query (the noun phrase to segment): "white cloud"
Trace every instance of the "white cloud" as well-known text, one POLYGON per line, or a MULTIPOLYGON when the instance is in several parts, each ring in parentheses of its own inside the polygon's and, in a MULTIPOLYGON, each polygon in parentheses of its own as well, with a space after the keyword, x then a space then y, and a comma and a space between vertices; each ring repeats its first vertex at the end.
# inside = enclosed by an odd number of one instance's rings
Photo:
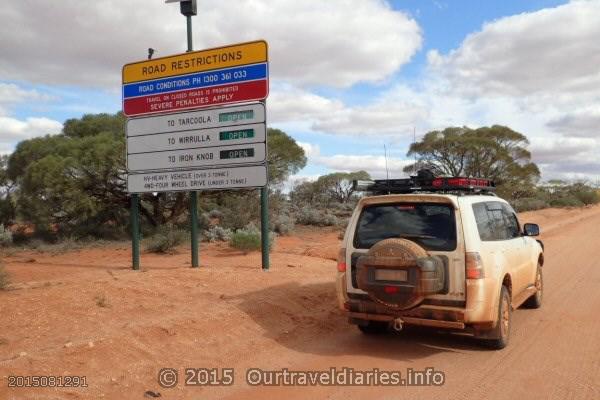
MULTIPOLYGON (((406 160, 388 156, 387 161, 385 156, 336 154, 332 155, 322 155, 320 147, 314 144, 303 142, 297 142, 304 150, 310 163, 319 166, 327 168, 330 172, 351 172, 363 170, 367 171, 372 177, 378 178, 382 178, 386 177, 388 172, 390 177, 397 177, 405 175, 403 171, 404 167, 412 163, 412 160, 406 160)), ((305 178, 309 180, 314 180, 317 176, 301 176, 305 178)), ((300 177, 295 177, 296 181, 300 180, 300 177)))
POLYGON ((312 159, 320 156, 320 147, 316 144, 310 144, 312 143, 298 141, 297 143, 304 151, 307 158, 312 159))
POLYGON ((21 120, 10 117, 0 117, 0 144, 10 144, 15 142, 49 134, 58 134, 62 129, 62 123, 48 118, 38 118, 32 117, 25 120, 21 120))
MULTIPOLYGON (((272 77, 304 85, 326 85, 345 87, 358 82, 379 82, 390 76, 409 60, 420 47, 422 39, 420 29, 416 22, 405 14, 394 10, 384 0, 303 0, 252 0, 236 1, 204 0, 199 3, 198 17, 194 17, 195 48, 203 48, 263 38, 269 42, 272 77)), ((0 9, 0 47, 4 50, 0 62, 0 74, 3 78, 47 83, 106 87, 119 85, 121 67, 125 63, 146 58, 147 47, 157 49, 156 57, 185 51, 185 21, 175 4, 165 5, 163 0, 98 0, 91 2, 76 0, 63 0, 59 2, 37 2, 21 1, 9 2, 0 9)))
POLYGON ((277 123, 286 123, 293 122, 309 124, 313 121, 331 117, 333 114, 344 111, 344 105, 340 100, 330 99, 290 85, 279 85, 271 90, 267 104, 268 108, 268 113, 270 122, 277 123))
POLYGON ((533 93, 559 93, 565 91, 579 93, 599 92, 600 84, 600 26, 597 22, 600 18, 600 1, 576 1, 560 6, 507 17, 485 24, 481 30, 467 36, 459 48, 444 56, 435 51, 431 51, 428 57, 430 65, 435 71, 448 77, 453 82, 453 89, 460 89, 468 93, 490 96, 498 94, 519 95, 529 96, 533 93))
POLYGON ((400 177, 406 175, 403 171, 404 167, 412 163, 412 160, 405 160, 388 157, 386 169, 386 160, 384 156, 362 155, 340 155, 323 156, 314 161, 318 164, 324 166, 333 171, 340 172, 351 172, 361 170, 365 170, 374 178, 385 178, 388 171, 390 177, 400 177))
POLYGON ((388 95, 366 106, 347 107, 315 122, 311 128, 317 131, 346 135, 369 135, 400 136, 407 137, 411 136, 416 122, 424 121, 429 114, 426 108, 411 99, 388 95))
POLYGON ((596 110, 577 111, 563 115, 548 122, 547 126, 554 131, 578 137, 600 137, 600 104, 596 110))
POLYGON ((6 115, 9 111, 8 109, 17 104, 29 101, 32 102, 45 102, 51 100, 52 96, 40 93, 36 90, 27 90, 13 83, 4 83, 0 82, 0 115, 6 115))
POLYGON ((386 92, 373 102, 365 105, 349 106, 340 100, 324 97, 303 89, 287 85, 273 90, 268 102, 269 114, 270 121, 277 124, 285 124, 311 131, 346 136, 376 136, 384 138, 412 138, 414 123, 420 123, 428 118, 429 114, 424 100, 418 95, 406 88, 396 87, 386 92))

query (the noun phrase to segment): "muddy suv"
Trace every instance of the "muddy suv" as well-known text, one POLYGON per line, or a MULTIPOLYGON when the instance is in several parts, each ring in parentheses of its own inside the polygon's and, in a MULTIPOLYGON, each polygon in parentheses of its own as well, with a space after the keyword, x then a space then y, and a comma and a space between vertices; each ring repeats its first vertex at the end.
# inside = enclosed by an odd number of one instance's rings
POLYGON ((539 226, 528 223, 521 225, 514 211, 506 201, 494 195, 494 185, 490 180, 465 178, 436 178, 424 170, 418 176, 405 179, 355 182, 356 187, 374 194, 360 200, 347 227, 338 259, 337 291, 340 308, 346 312, 350 321, 366 334, 381 333, 392 327, 400 331, 404 325, 418 325, 459 331, 483 339, 490 347, 500 349, 508 344, 513 310, 522 305, 532 308, 540 308, 542 300, 543 243, 531 237, 539 235, 539 226))

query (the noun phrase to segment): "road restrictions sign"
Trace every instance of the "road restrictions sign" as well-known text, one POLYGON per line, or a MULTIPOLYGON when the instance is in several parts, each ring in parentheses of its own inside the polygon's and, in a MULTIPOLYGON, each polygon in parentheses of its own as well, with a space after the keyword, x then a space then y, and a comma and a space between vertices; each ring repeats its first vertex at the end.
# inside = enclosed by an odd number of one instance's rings
POLYGON ((268 71, 267 44, 263 40, 214 49, 193 52, 124 65, 123 70, 123 110, 126 116, 137 116, 158 113, 259 100, 265 99, 268 94, 268 71))
POLYGON ((259 165, 255 166, 236 167, 209 169, 196 169, 162 172, 156 172, 137 174, 129 174, 127 181, 128 192, 135 193, 163 192, 220 189, 232 189, 262 187, 267 184, 267 169, 265 165, 259 165))
POLYGON ((265 123, 265 106, 261 103, 254 103, 241 106, 235 106, 215 108, 203 110, 134 118, 128 119, 126 127, 127 137, 142 135, 146 135, 169 132, 176 132, 210 128, 231 126, 243 124, 265 123))

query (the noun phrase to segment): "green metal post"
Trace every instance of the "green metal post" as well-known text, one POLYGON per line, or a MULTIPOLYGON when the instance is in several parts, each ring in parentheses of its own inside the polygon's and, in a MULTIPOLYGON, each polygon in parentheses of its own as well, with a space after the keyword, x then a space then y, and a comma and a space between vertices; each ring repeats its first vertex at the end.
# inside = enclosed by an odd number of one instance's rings
POLYGON ((132 194, 131 199, 131 208, 130 212, 131 222, 132 246, 132 264, 133 270, 140 270, 140 237, 139 214, 139 194, 132 194))
MULTIPOLYGON (((189 209, 190 215, 191 248, 191 264, 193 268, 199 267, 198 233, 198 214, 197 205, 198 197, 197 192, 193 191, 190 194, 190 205, 189 209)), ((193 51, 192 26, 192 22, 191 15, 186 16, 187 30, 187 51, 189 52, 193 51)))
POLYGON ((264 186, 266 187, 261 188, 261 236, 262 258, 262 268, 264 271, 268 271, 270 266, 269 253, 269 219, 268 196, 268 187, 264 186))
POLYGON ((193 191, 194 192, 190 192, 190 206, 189 210, 190 214, 191 236, 191 263, 193 268, 199 267, 199 261, 198 238, 198 227, 197 192, 193 191))

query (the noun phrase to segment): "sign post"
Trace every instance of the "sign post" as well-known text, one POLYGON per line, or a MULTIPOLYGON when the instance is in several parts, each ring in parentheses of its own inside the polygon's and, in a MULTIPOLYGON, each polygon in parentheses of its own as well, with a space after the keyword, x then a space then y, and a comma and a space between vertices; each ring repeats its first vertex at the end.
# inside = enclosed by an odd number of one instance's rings
POLYGON ((264 40, 193 52, 191 16, 196 15, 196 0, 166 0, 167 3, 179 2, 187 24, 187 53, 127 64, 123 68, 123 113, 128 117, 126 133, 127 139, 127 191, 132 194, 132 252, 134 269, 139 269, 139 193, 186 191, 190 193, 189 201, 191 248, 191 266, 199 267, 198 240, 198 190, 252 188, 261 188, 261 218, 262 264, 264 271, 269 269, 269 248, 267 170, 266 164, 267 144, 266 114, 263 100, 268 96, 268 68, 267 45, 264 40))
POLYGON ((262 263, 262 267, 263 271, 268 271, 270 266, 269 258, 270 246, 269 230, 268 197, 268 187, 266 186, 260 189, 261 203, 261 241, 262 263))
POLYGON ((132 266, 134 270, 139 270, 140 266, 140 241, 139 214, 139 195, 135 192, 131 197, 131 208, 130 212, 131 220, 132 248, 132 266))
MULTIPOLYGON (((191 251, 191 264, 192 268, 199 268, 198 218, 198 212, 197 208, 198 198, 196 191, 190 191, 190 206, 189 210, 190 214, 190 229, 191 251)), ((181 13, 186 16, 187 38, 187 52, 193 51, 192 22, 191 16, 196 15, 196 0, 189 1, 183 1, 180 5, 181 13)))

